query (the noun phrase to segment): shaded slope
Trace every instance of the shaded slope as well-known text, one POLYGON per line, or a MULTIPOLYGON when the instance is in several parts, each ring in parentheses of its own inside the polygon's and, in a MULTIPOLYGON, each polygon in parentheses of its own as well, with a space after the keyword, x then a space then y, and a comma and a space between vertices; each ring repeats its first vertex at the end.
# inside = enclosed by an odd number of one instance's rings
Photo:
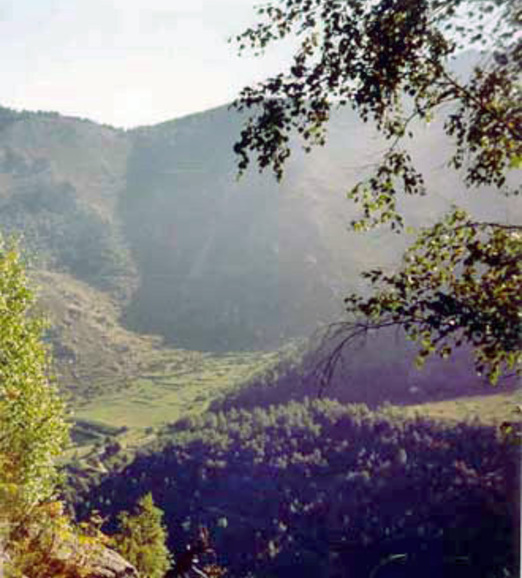
MULTIPOLYGON (((322 395, 348 403, 364 403, 374 408, 387 403, 395 405, 415 405, 470 396, 486 396, 498 393, 486 380, 475 375, 470 353, 460 349, 449 359, 430 358, 421 370, 414 365, 418 349, 398 331, 388 330, 375 332, 353 343, 346 348, 333 373, 326 378, 325 363, 336 341, 321 342, 319 338, 305 342, 300 351, 281 358, 279 364, 258 375, 249 383, 231 392, 224 398, 215 402, 214 409, 244 408, 249 409, 302 400, 305 396, 316 397, 322 395)), ((502 380, 502 392, 511 392, 517 387, 516 380, 502 380)))
POLYGON ((142 282, 126 314, 131 327, 161 333, 176 344, 199 350, 230 350, 275 347, 288 338, 309 333, 319 321, 329 319, 337 308, 336 291, 340 286, 342 276, 330 243, 323 237, 322 225, 316 219, 313 197, 286 184, 281 191, 268 175, 247 177, 236 183, 232 143, 239 130, 239 120, 224 108, 138 132, 130 159, 126 194, 122 201, 122 211, 127 225, 126 233, 132 244, 142 275, 142 282))

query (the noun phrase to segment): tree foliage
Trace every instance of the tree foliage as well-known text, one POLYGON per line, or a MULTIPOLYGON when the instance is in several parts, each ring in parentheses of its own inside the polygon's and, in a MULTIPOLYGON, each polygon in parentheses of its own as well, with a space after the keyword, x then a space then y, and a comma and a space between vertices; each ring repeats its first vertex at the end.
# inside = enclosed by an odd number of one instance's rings
POLYGON ((417 361, 420 366, 426 357, 435 352, 444 358, 450 355, 454 346, 469 342, 475 350, 476 368, 479 373, 487 372, 490 380, 496 383, 503 368, 515 369, 520 357, 522 295, 520 282, 522 253, 521 234, 509 226, 487 223, 475 223, 462 211, 456 210, 436 225, 422 232, 416 241, 404 254, 402 268, 397 272, 387 275, 381 270, 370 271, 364 274, 378 290, 371 298, 352 295, 346 299, 347 310, 355 315, 363 315, 378 326, 401 325, 409 337, 420 342, 421 348, 417 361))
POLYGON ((155 506, 150 492, 138 500, 136 513, 122 512, 119 516, 120 532, 114 536, 113 541, 115 547, 127 561, 133 564, 144 578, 162 578, 170 567, 170 555, 166 546, 167 532, 162 522, 163 511, 155 506))
POLYGON ((44 320, 34 311, 35 297, 16 243, 0 239, 0 542, 0 553, 4 574, 10 578, 51 576, 66 578, 77 578, 88 575, 92 568, 91 563, 103 549, 103 540, 98 536, 92 537, 70 519, 62 502, 55 499, 59 474, 56 462, 68 443, 68 425, 66 421, 65 405, 48 374, 50 357, 43 341, 44 320))
MULTIPOLYGON (((132 505, 145 487, 160 487, 172 548, 185 543, 199 525, 211 531, 219 565, 227 566, 229 576, 345 576, 369 577, 379 561, 393 554, 406 553, 410 561, 398 575, 407 578, 417 578, 430 569, 432 576, 468 578, 504 576, 503 567, 518 575, 519 484, 520 447, 499 436, 496 428, 475 423, 434 422, 423 416, 413 418, 400 408, 382 407, 376 412, 361 404, 343 404, 327 399, 313 399, 245 411, 236 407, 225 413, 209 412, 171 425, 157 441, 117 475, 110 475, 87 492, 77 489, 77 509, 85 508, 80 499, 98 508, 106 516, 132 505)), ((176 557, 180 569, 183 552, 176 557)))
MULTIPOLYGON (((258 7, 259 23, 236 37, 240 51, 250 49, 260 55, 269 44, 293 35, 299 42, 288 70, 243 91, 235 103, 236 109, 253 111, 235 146, 240 171, 246 170, 253 157, 260 170, 270 167, 281 180, 293 135, 300 135, 306 152, 326 142, 328 122, 333 109, 349 105, 365 122, 372 121, 389 144, 371 175, 352 188, 347 195, 361 206, 361 216, 351 224, 357 231, 384 224, 400 232, 406 225, 397 205, 398 195, 426 195, 426 184, 411 155, 408 141, 414 138, 413 125, 438 117, 453 146, 449 166, 461 174, 464 185, 470 189, 489 186, 508 196, 520 192, 510 174, 520 169, 522 158, 522 118, 520 72, 522 68, 521 5, 515 0, 280 0, 258 7), (450 60, 464 49, 482 49, 482 58, 466 79, 455 71, 450 60)), ((375 292, 368 300, 354 295, 347 298, 348 312, 356 317, 356 328, 394 324, 404 327, 409 336, 421 342, 420 360, 433 351, 445 357, 457 343, 470 343, 474 349, 477 371, 486 373, 491 381, 520 364, 521 323, 520 317, 522 226, 479 222, 457 209, 436 225, 423 230, 404 258, 402 268, 392 276, 376 270, 366 275, 375 292)))
POLYGON ((15 244, 0 240, 0 475, 1 507, 5 513, 7 506, 13 515, 25 513, 37 503, 51 498, 55 490, 57 478, 56 458, 61 454, 68 440, 68 426, 65 419, 65 407, 54 384, 48 376, 48 353, 42 341, 42 334, 45 324, 33 311, 35 297, 29 282, 19 253, 15 244))

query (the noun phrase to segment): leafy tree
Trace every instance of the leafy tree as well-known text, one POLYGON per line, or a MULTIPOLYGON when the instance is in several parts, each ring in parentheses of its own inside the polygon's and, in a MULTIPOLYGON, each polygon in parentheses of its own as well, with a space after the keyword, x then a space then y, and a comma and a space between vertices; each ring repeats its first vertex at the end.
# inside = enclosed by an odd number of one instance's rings
POLYGON ((88 573, 95 558, 103 549, 103 541, 99 536, 91 537, 75 524, 65 512, 64 504, 54 499, 59 478, 56 461, 68 443, 68 425, 65 418, 65 406, 59 395, 55 385, 48 376, 49 356, 41 337, 46 324, 34 311, 35 294, 31 288, 21 256, 15 243, 0 239, 0 551, 3 574, 13 578, 50 576, 66 578, 74 578, 88 573))
POLYGON ((28 513, 33 506, 52 497, 55 491, 58 476, 55 460, 62 452, 68 440, 68 426, 65 419, 65 407, 54 384, 48 376, 49 359, 46 348, 42 342, 43 320, 32 311, 35 297, 30 285, 16 244, 0 239, 0 511, 15 517, 28 513))
MULTIPOLYGON (((372 120, 389 145, 372 174, 349 191, 348 196, 359 204, 363 214, 351 224, 356 231, 384 224, 399 232, 406 226, 396 203, 400 194, 425 195, 426 185, 408 150, 408 141, 415 138, 412 126, 438 118, 453 146, 449 166, 461 174, 464 185, 470 189, 488 186, 507 196, 520 192, 512 176, 522 166, 522 87, 519 80, 522 67, 521 4, 516 0, 275 0, 258 8, 259 23, 236 37, 241 52, 248 48, 261 55, 268 45, 291 35, 299 41, 288 70, 242 91, 234 106, 240 111, 252 111, 235 146, 240 171, 246 170, 253 157, 260 170, 271 168, 280 180, 290 153, 290 136, 299 135, 306 151, 326 142, 327 124, 333 109, 348 105, 366 122, 372 120), (460 77, 450 62, 463 49, 482 49, 482 58, 467 78, 460 77)), ((330 370, 351 338, 374 327, 401 326, 409 337, 420 342, 419 364, 432 352, 444 357, 465 342, 473 347, 477 372, 486 374, 492 382, 513 369, 521 370, 522 226, 477 221, 457 208, 434 226, 421 230, 416 241, 405 254, 401 268, 391 275, 377 269, 366 274, 374 292, 367 298, 351 294, 345 302, 353 321, 340 325, 330 370)))
POLYGON ((120 531, 114 537, 114 546, 126 560, 133 564, 144 578, 162 578, 170 567, 171 558, 166 546, 167 532, 162 522, 163 512, 154 505, 152 494, 148 493, 138 501, 136 514, 123 512, 119 515, 120 531))

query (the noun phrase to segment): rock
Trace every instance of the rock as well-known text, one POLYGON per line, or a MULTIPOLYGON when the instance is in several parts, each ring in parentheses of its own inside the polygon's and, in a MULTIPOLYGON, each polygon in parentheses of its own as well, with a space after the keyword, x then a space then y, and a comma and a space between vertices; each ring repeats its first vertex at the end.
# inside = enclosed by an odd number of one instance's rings
POLYGON ((105 546, 98 544, 93 545, 76 543, 71 549, 72 545, 70 541, 61 552, 59 547, 55 552, 55 558, 58 568, 62 563, 63 569, 67 571, 67 576, 78 578, 140 578, 137 570, 119 554, 113 550, 105 546))
POLYGON ((107 548, 99 548, 93 555, 89 563, 90 571, 86 578, 139 578, 139 574, 135 568, 114 551, 107 548))
MULTIPOLYGON (((54 575, 66 576, 70 578, 139 578, 139 574, 135 567, 128 562, 116 552, 102 545, 84 544, 77 542, 66 541, 57 545, 49 551, 46 561, 46 578, 48 577, 47 571, 52 567, 54 575)), ((0 550, 0 578, 4 576, 4 572, 9 569, 20 570, 9 556, 7 552, 0 550)), ((24 568, 20 578, 43 578, 42 573, 38 569, 35 574, 28 568, 24 568)))

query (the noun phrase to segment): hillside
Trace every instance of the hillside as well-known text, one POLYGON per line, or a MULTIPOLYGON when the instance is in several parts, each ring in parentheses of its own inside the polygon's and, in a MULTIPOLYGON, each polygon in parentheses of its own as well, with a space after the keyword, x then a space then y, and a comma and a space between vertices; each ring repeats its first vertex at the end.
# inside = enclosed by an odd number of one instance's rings
POLYGON ((128 145, 125 137, 121 132, 88 122, 54 115, 22 113, 13 117, 9 123, 0 123, 0 227, 3 233, 22 234, 24 245, 34 265, 48 269, 64 271, 101 289, 115 291, 123 298, 126 289, 132 286, 135 275, 131 257, 123 241, 115 212, 115 205, 124 181, 128 145))
MULTIPOLYGON (((170 344, 187 349, 209 351, 274 349, 290 338, 307 336, 320 324, 337 318, 342 310, 342 295, 360 285, 357 275, 362 270, 378 263, 392 263, 407 240, 383 231, 361 236, 347 231, 355 208, 342 197, 381 148, 371 128, 357 121, 349 112, 335 115, 330 127, 330 145, 307 156, 297 150, 280 187, 269 174, 249 174, 237 182, 232 145, 238 134, 241 118, 224 107, 155 126, 125 132, 85 121, 43 113, 1 113, 10 120, 0 123, 0 229, 5 232, 22 232, 31 257, 40 268, 65 273, 117 298, 122 322, 132 331, 162 335, 170 344)), ((436 125, 419 133, 416 153, 438 193, 406 204, 405 211, 410 224, 419 223, 423 214, 434 217, 463 195, 456 182, 449 181, 443 168, 445 147, 436 125)), ((483 193, 467 202, 475 212, 503 218, 514 206, 483 193)))
MULTIPOLYGON (((269 176, 250 176, 236 183, 232 145, 239 128, 239 120, 223 109, 213 111, 137 132, 129 166, 126 194, 121 201, 127 231, 143 280, 126 312, 126 320, 133 328, 162 333, 172 342, 192 349, 222 351, 276 347, 289 338, 308 334, 320 322, 332 317, 341 285, 341 277, 333 245, 321 232, 321 227, 328 226, 331 216, 319 220, 314 199, 292 189, 292 196, 279 189, 269 176)), ((335 198, 328 211, 336 214, 335 198)))
POLYGON ((275 347, 291 336, 303 335, 333 315, 342 282, 338 264, 333 262, 333 247, 318 230, 319 225, 331 232, 328 222, 320 224, 303 199, 281 195, 269 176, 236 183, 231 147, 239 122, 223 109, 155 127, 126 133, 85 121, 45 114, 15 113, 0 129, 0 227, 4 233, 23 233, 25 247, 37 267, 68 274, 116 297, 122 308, 122 318, 133 331, 160 334, 177 346, 204 351, 248 350, 275 347))
POLYGON ((98 427, 97 421, 115 428, 147 429, 173 421, 183 416, 204 411, 209 404, 229 393, 240 384, 251 381, 256 373, 264 371, 278 361, 279 352, 217 354, 177 349, 165 346, 160 337, 143 335, 126 330, 119 322, 120 312, 118 302, 107 294, 64 273, 40 271, 33 275, 40 288, 40 307, 50 316, 51 326, 46 336, 53 346, 54 364, 62 388, 68 395, 73 406, 76 419, 92 425, 90 434, 95 434, 98 427))
MULTIPOLYGON (((296 149, 281 186, 269 175, 250 173, 238 182, 231 148, 242 120, 224 107, 161 124, 127 132, 51 113, 19 113, 0 108, 0 231, 24 235, 22 241, 41 289, 42 303, 54 325, 48 336, 53 345, 60 384, 68 391, 80 418, 131 426, 151 427, 175 420, 186 411, 199 411, 223 398, 247 405, 246 397, 256 397, 261 389, 242 387, 258 383, 264 388, 277 367, 286 391, 271 389, 263 402, 274 403, 316 392, 316 378, 303 387, 301 379, 286 378, 286 354, 274 352, 291 339, 309 337, 318 326, 340 317, 344 293, 363 286, 357 273, 378 264, 394 262, 408 239, 391 233, 353 234, 347 228, 355 212, 342 193, 361 176, 381 146, 370 126, 359 123, 350 112, 336 114, 331 123, 329 145, 308 156, 296 149)), ((450 364, 433 363, 421 374, 411 367, 413 352, 401 339, 386 339, 361 348, 331 389, 346 391, 339 399, 370 402, 372 385, 384 375, 402 391, 422 392, 404 395, 392 385, 378 399, 404 403, 449 399, 457 393, 480 394, 480 382, 471 376, 467 362, 461 356, 450 364)), ((437 189, 436 194, 408 201, 403 208, 409 222, 415 224, 426 214, 434 217, 457 200, 483 216, 508 218, 520 209, 520 201, 491 200, 487 193, 467 198, 443 168, 445 146, 436 123, 419 133, 415 153, 437 189)))
POLYGON ((162 440, 118 474, 92 486, 78 476, 71 481, 79 515, 94 507, 109 519, 108 529, 114 526, 114 513, 135 503, 146 489, 153 489, 155 499, 165 511, 172 548, 177 552, 202 523, 210 530, 219 561, 234 576, 345 576, 349 567, 351 576, 370 576, 372 571, 390 556, 403 555, 397 576, 412 578, 420 575, 454 577, 498 576, 506 568, 516 568, 519 449, 500 440, 495 429, 475 424, 442 424, 422 418, 408 419, 399 411, 370 412, 366 406, 345 406, 329 400, 308 401, 251 412, 233 410, 186 420, 170 428, 162 440))

